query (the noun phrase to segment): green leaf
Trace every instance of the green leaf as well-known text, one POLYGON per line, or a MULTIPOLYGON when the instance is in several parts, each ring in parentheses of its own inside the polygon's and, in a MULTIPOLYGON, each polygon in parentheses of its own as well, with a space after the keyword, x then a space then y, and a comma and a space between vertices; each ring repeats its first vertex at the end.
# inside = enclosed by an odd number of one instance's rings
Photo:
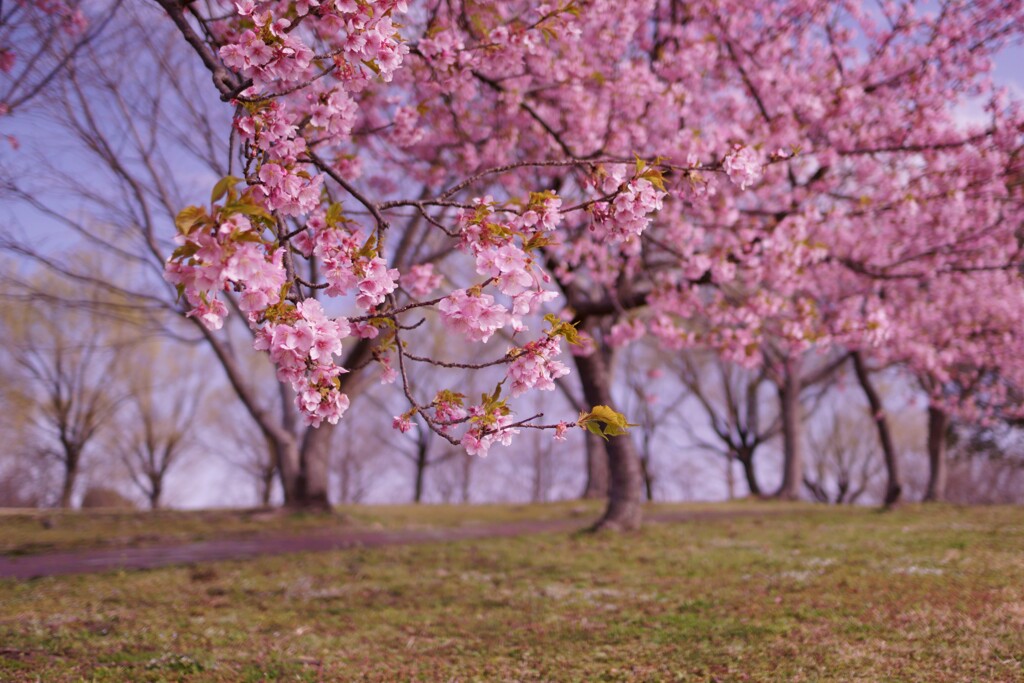
POLYGON ((325 220, 328 226, 334 227, 339 221, 345 222, 342 203, 336 202, 330 205, 326 213, 325 220))
POLYGON ((211 203, 215 203, 227 194, 229 190, 241 181, 241 179, 230 175, 227 175, 219 180, 214 186, 211 195, 211 203))
POLYGON ((629 427, 638 426, 630 423, 624 415, 605 405, 599 405, 592 408, 590 412, 581 413, 576 424, 607 440, 610 436, 618 436, 626 434, 629 427))
POLYGON ((642 174, 646 166, 646 162, 643 161, 639 156, 634 153, 634 156, 636 164, 636 175, 639 176, 642 174))
POLYGON ((559 318, 553 314, 548 314, 544 316, 544 320, 550 324, 551 328, 546 332, 549 337, 553 338, 558 336, 565 338, 568 343, 578 346, 582 344, 576 325, 577 323, 569 323, 559 318))
POLYGON ((196 225, 203 221, 207 216, 205 209, 197 206, 187 206, 179 212, 175 218, 175 225, 181 234, 188 235, 196 225))
POLYGON ((225 208, 232 213, 238 213, 262 219, 269 222, 273 222, 273 216, 263 208, 255 204, 243 203, 230 205, 225 208))

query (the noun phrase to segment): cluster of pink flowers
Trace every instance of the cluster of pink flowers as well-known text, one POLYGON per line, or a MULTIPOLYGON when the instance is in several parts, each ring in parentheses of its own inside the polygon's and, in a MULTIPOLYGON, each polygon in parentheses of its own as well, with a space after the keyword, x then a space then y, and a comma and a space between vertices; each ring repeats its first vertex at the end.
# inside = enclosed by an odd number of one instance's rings
POLYGON ((392 424, 392 428, 402 433, 406 433, 412 430, 414 424, 409 415, 402 415, 400 416, 394 416, 392 424))
POLYGON ((545 302, 557 297, 557 292, 545 289, 544 285, 550 281, 550 276, 539 268, 531 255, 515 242, 517 235, 525 246, 531 239, 553 229, 562 218, 560 211, 561 200, 551 193, 534 193, 528 207, 522 214, 513 214, 509 220, 499 220, 494 212, 494 201, 490 196, 473 200, 474 210, 460 210, 456 217, 460 232, 460 248, 472 254, 476 260, 476 273, 495 280, 500 293, 512 298, 511 313, 499 327, 509 324, 516 333, 526 329, 521 318, 535 311, 545 302))
POLYGON ((648 179, 641 177, 626 179, 626 167, 618 164, 602 169, 603 175, 598 181, 598 189, 608 195, 615 195, 610 204, 606 203, 595 204, 592 210, 597 223, 607 228, 613 241, 622 242, 642 234, 651 222, 650 214, 660 210, 666 193, 659 189, 648 179))
POLYGON ((737 144, 729 154, 723 159, 723 166, 731 181, 743 190, 758 181, 761 177, 762 169, 760 160, 751 148, 737 144))
POLYGON ((353 288, 359 290, 355 300, 361 307, 368 310, 382 303, 397 287, 400 271, 388 268, 382 257, 370 255, 363 250, 364 238, 360 232, 327 227, 321 216, 316 216, 307 223, 307 231, 298 235, 297 246, 304 253, 313 253, 323 261, 324 276, 328 285, 326 292, 329 296, 344 296, 353 288))
POLYGON ((473 406, 468 410, 471 417, 480 419, 477 423, 465 432, 460 442, 468 454, 473 456, 486 457, 491 446, 497 443, 506 446, 511 445, 512 437, 519 433, 519 429, 507 427, 515 420, 510 412, 503 414, 499 409, 487 414, 481 406, 473 406))
POLYGON ((512 227, 520 231, 539 230, 546 232, 554 231, 562 222, 565 217, 561 211, 562 201, 560 197, 550 192, 548 193, 536 193, 531 197, 531 201, 527 208, 522 214, 515 217, 511 222, 512 227))
POLYGON ((252 0, 243 0, 237 4, 239 14, 250 18, 255 27, 243 31, 236 40, 222 47, 219 53, 225 65, 253 81, 254 88, 263 89, 278 82, 287 82, 299 80, 305 76, 314 57, 313 50, 295 37, 288 30, 292 23, 282 18, 274 20, 269 11, 260 11, 252 0))
POLYGON ((555 380, 570 373, 568 367, 553 357, 560 352, 558 340, 549 336, 530 342, 518 350, 518 354, 507 370, 507 376, 511 381, 510 393, 512 397, 516 397, 531 389, 549 391, 555 388, 555 380))
POLYGON ((262 166, 259 172, 259 177, 263 184, 256 186, 258 195, 269 209, 278 211, 285 215, 296 216, 308 213, 319 205, 323 176, 318 175, 309 178, 306 174, 301 174, 294 169, 273 163, 267 163, 262 166))
POLYGON ((357 104, 347 92, 340 88, 327 91, 323 90, 321 85, 321 89, 316 89, 306 94, 311 125, 322 130, 325 134, 338 138, 347 138, 350 134, 356 118, 357 104))
POLYGON ((449 30, 443 30, 429 34, 419 41, 419 51, 428 62, 437 70, 446 70, 456 65, 460 53, 465 47, 457 32, 449 30))
POLYGON ((316 299, 305 299, 279 321, 268 321, 257 333, 253 348, 268 352, 276 366, 279 380, 289 382, 296 393, 296 403, 308 425, 319 426, 323 420, 336 424, 350 404, 348 397, 339 390, 336 378, 346 371, 334 362, 334 356, 340 355, 342 348, 341 340, 350 335, 350 327, 346 319, 332 319, 327 317, 321 304, 316 299))
POLYGON ((646 327, 642 320, 636 318, 629 320, 624 320, 613 325, 607 339, 608 344, 613 347, 621 347, 629 344, 643 337, 646 332, 646 327))
POLYGON ((293 111, 277 101, 272 101, 253 112, 242 115, 235 119, 234 126, 242 138, 256 148, 266 153, 269 158, 275 159, 284 164, 292 164, 306 148, 305 139, 298 134, 296 115, 293 111))
POLYGON ((662 200, 666 193, 659 190, 648 180, 641 178, 636 178, 628 182, 624 190, 613 200, 610 219, 614 234, 627 239, 632 236, 639 236, 650 223, 650 214, 662 209, 662 200))
POLYGON ((415 108, 406 106, 396 108, 393 127, 391 131, 391 139, 397 147, 410 147, 420 141, 423 136, 423 128, 418 125, 419 115, 415 108))
POLYGON ((480 292, 471 294, 464 289, 459 289, 440 301, 438 307, 442 321, 449 327, 463 334, 468 340, 476 342, 487 342, 494 333, 509 321, 509 311, 500 304, 496 303, 493 296, 480 292))
POLYGON ((425 297, 440 286, 443 278, 440 274, 434 272, 434 268, 431 263, 412 265, 408 272, 402 276, 403 287, 414 297, 419 298, 425 297))
POLYGON ((247 217, 235 214, 218 226, 216 231, 196 230, 185 236, 180 234, 176 239, 179 245, 191 252, 190 256, 168 262, 164 273, 171 283, 181 287, 184 297, 192 308, 188 315, 197 317, 210 329, 220 329, 228 312, 225 305, 216 295, 230 285, 242 291, 238 306, 251 317, 267 307, 279 303, 281 291, 286 281, 286 273, 283 264, 283 247, 272 250, 259 237, 247 217))
POLYGON ((467 417, 467 412, 463 404, 463 395, 455 392, 441 391, 435 397, 431 405, 434 411, 433 418, 442 433, 448 433, 453 425, 458 423, 467 417))
POLYGON ((513 296, 521 293, 536 283, 535 277, 531 271, 532 259, 513 243, 509 242, 501 246, 488 245, 480 249, 476 254, 476 269, 479 274, 495 279, 498 288, 504 295, 513 296))

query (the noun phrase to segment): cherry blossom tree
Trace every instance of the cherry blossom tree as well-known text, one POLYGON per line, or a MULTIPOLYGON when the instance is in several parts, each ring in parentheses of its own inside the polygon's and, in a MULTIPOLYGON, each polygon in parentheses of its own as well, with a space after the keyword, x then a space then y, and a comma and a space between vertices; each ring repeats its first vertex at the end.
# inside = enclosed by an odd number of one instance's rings
MULTIPOLYGON (((621 346, 649 334, 671 350, 702 344, 746 365, 760 365, 767 338, 790 360, 814 346, 874 347, 902 327, 879 284, 899 278, 925 286, 937 275, 1011 271, 1019 261, 1020 192, 1006 182, 1019 158, 1021 110, 993 88, 988 74, 995 51, 1020 35, 1024 11, 1021 2, 887 3, 870 10, 854 2, 711 2, 407 3, 401 0, 198 3, 158 0, 233 111, 239 164, 215 186, 209 204, 186 207, 177 216, 179 246, 166 269, 196 319, 215 330, 229 313, 224 291, 238 292, 238 313, 247 320, 309 425, 336 423, 350 406, 341 384, 343 347, 374 339, 374 359, 408 401, 394 426, 404 431, 416 415, 433 433, 479 456, 525 429, 551 429, 556 440, 575 425, 609 436, 610 496, 603 526, 631 529, 640 523, 641 476, 626 418, 613 409, 610 367, 595 345, 621 346), (529 391, 550 389, 570 368, 558 357, 566 344, 576 347, 574 360, 588 408, 579 418, 553 421, 515 413, 516 398, 529 391), (515 341, 486 362, 469 364, 420 351, 438 323, 471 343, 486 345, 502 329, 515 341), (410 364, 498 374, 497 388, 476 400, 448 386, 423 387, 408 381, 410 364), (971 97, 988 103, 988 122, 964 126, 954 111, 971 97), (473 277, 439 278, 438 259, 462 259, 473 277)), ((791 486, 802 481, 794 456, 791 486)))

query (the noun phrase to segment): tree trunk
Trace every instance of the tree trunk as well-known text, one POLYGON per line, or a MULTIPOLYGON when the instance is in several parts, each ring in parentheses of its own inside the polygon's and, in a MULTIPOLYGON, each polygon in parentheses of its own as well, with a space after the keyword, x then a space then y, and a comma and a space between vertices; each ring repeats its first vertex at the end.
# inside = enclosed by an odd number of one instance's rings
POLYGON ((800 399, 800 383, 799 361, 788 358, 785 362, 783 378, 778 390, 783 426, 783 480, 774 497, 785 500, 798 500, 803 479, 803 467, 801 441, 802 435, 802 421, 800 399))
MULTIPOLYGON (((602 519, 595 525, 595 529, 632 530, 640 527, 642 519, 642 479, 639 459, 634 442, 628 434, 610 438, 605 444, 608 456, 609 478, 608 503, 602 519)), ((591 407, 598 405, 612 405, 609 367, 603 355, 598 351, 586 356, 575 356, 575 362, 579 373, 585 400, 591 407)))
POLYGON ((334 425, 325 424, 319 428, 307 430, 304 434, 301 449, 299 453, 301 473, 296 497, 291 506, 309 510, 331 511, 329 492, 330 450, 334 425))
POLYGON ((762 491, 756 476, 753 464, 753 450, 741 450, 735 454, 736 459, 741 463, 748 488, 751 496, 759 497, 762 496, 762 491))
POLYGON ((899 463, 897 458, 883 404, 879 395, 871 382, 869 375, 859 352, 853 352, 852 359, 856 375, 868 401, 877 430, 884 457, 887 474, 887 482, 884 503, 885 507, 891 507, 897 504, 900 500, 902 492, 902 485, 900 481, 899 463))
POLYGON ((609 484, 609 474, 608 453, 603 440, 600 436, 587 431, 585 435, 587 482, 582 498, 587 499, 603 499, 608 496, 609 484))
POLYGON ((288 438, 278 439, 272 437, 271 442, 278 473, 282 488, 285 507, 301 508, 302 497, 301 493, 304 486, 302 479, 300 449, 294 439, 288 438))
POLYGON ((151 477, 151 486, 148 498, 149 505, 151 510, 158 510, 160 506, 162 494, 163 482, 161 477, 151 477))
POLYGON ((645 496, 647 501, 653 501, 653 475, 651 475, 649 467, 649 457, 641 457, 640 459, 641 473, 644 485, 645 496))
POLYGON ((60 501, 60 507, 64 509, 71 509, 73 492, 79 469, 79 455, 75 452, 65 453, 64 467, 64 471, 60 501))
POLYGON ((73 491, 76 475, 77 474, 74 470, 66 469, 64 474, 60 502, 60 507, 68 510, 71 506, 73 491))
POLYGON ((928 412, 928 439, 927 444, 929 459, 929 480, 924 500, 926 502, 937 502, 945 500, 947 479, 946 436, 949 419, 947 413, 934 405, 929 405, 928 412))
POLYGON ((425 473, 427 466, 427 454, 425 449, 421 449, 417 454, 413 502, 418 504, 422 501, 425 473))
POLYGON ((263 507, 269 507, 273 489, 273 484, 276 473, 276 468, 269 467, 264 470, 260 482, 261 483, 260 496, 261 503, 263 507))

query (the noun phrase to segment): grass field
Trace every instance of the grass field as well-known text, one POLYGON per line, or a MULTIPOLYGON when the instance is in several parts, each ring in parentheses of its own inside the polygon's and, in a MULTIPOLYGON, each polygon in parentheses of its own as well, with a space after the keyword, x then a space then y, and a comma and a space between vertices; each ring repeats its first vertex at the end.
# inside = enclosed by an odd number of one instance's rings
MULTIPOLYGON (((0 681, 952 681, 1024 681, 1024 508, 910 507, 884 514, 869 510, 743 504, 750 515, 686 523, 650 525, 636 535, 539 535, 515 538, 288 556, 140 572, 0 582, 0 681)), ((478 513, 489 521, 579 514, 578 506, 439 508, 346 511, 351 524, 470 524, 478 513)))

